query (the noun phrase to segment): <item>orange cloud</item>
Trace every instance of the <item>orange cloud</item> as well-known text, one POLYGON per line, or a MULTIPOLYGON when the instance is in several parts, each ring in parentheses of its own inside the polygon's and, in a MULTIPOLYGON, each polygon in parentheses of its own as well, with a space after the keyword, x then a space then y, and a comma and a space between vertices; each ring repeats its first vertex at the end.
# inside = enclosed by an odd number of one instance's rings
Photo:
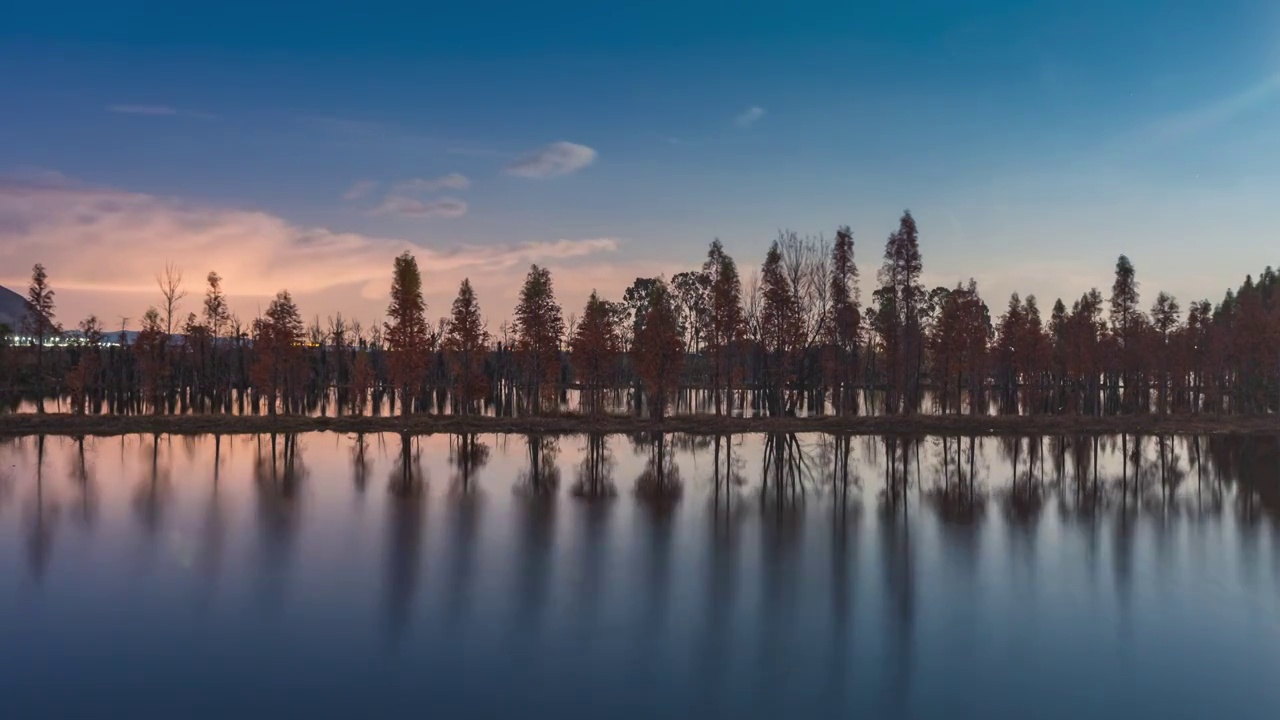
MULTIPOLYGON (((192 297, 185 302, 186 309, 196 309, 206 272, 218 271, 229 293, 250 316, 258 300, 286 287, 301 299, 316 298, 317 307, 302 306, 304 313, 378 314, 384 305, 392 258, 407 249, 416 255, 432 291, 447 291, 450 300, 463 276, 479 279, 512 298, 530 262, 555 266, 618 249, 612 237, 482 246, 423 247, 405 240, 299 226, 268 212, 220 207, 120 190, 0 181, 0 284, 21 290, 26 285, 31 265, 44 262, 64 307, 63 318, 72 322, 90 311, 108 316, 127 299, 134 317, 157 299, 154 276, 169 259, 183 267, 192 297)), ((510 312, 503 297, 500 313, 510 312)))

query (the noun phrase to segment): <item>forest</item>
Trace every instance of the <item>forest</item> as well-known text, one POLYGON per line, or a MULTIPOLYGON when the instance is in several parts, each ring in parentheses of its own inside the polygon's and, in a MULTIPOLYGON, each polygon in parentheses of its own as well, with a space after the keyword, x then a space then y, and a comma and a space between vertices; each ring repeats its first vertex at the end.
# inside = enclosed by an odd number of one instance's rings
POLYGON ((1057 299, 1045 316, 1035 295, 1012 295, 1002 310, 991 311, 973 280, 953 287, 925 288, 917 222, 906 211, 884 245, 871 299, 860 298, 854 236, 848 225, 837 229, 833 241, 781 231, 756 271, 744 273, 719 240, 711 242, 701 267, 664 278, 638 278, 614 300, 594 291, 584 307, 565 316, 547 267, 530 266, 510 321, 489 329, 469 279, 462 279, 448 315, 431 322, 423 296, 424 275, 409 252, 393 259, 386 321, 367 327, 338 315, 308 322, 287 289, 280 290, 260 317, 247 321, 230 312, 221 276, 209 271, 198 310, 181 313, 188 294, 180 268, 169 264, 158 278, 160 304, 146 310, 138 332, 112 331, 93 315, 64 330, 57 317, 54 281, 40 263, 33 267, 24 316, 17 328, 0 327, 0 399, 6 409, 45 412, 49 401, 86 415, 440 415, 453 417, 632 416, 656 422, 671 414, 779 418, 822 416, 994 416, 1261 415, 1280 410, 1280 314, 1276 273, 1269 267, 1215 304, 1203 299, 1183 305, 1162 291, 1144 307, 1135 266, 1120 254, 1108 294, 1092 287, 1074 299, 1057 299))

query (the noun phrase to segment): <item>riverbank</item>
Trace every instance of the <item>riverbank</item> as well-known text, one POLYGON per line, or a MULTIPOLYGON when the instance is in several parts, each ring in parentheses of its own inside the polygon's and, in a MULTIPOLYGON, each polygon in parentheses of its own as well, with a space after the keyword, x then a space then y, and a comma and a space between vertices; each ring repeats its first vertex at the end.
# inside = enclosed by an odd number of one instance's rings
POLYGON ((1169 416, 1144 415, 1104 417, 1062 416, 943 416, 937 415, 780 418, 747 418, 706 415, 683 415, 657 420, 621 415, 591 416, 573 414, 517 418, 476 416, 468 417, 427 415, 315 417, 293 416, 165 415, 104 416, 63 414, 0 414, 0 436, 45 434, 110 436, 143 433, 159 433, 184 435, 324 432, 432 434, 436 433, 609 434, 660 432, 703 434, 778 433, 818 432, 862 435, 887 434, 940 435, 1172 434, 1217 434, 1221 433, 1280 434, 1280 416, 1173 415, 1169 416))

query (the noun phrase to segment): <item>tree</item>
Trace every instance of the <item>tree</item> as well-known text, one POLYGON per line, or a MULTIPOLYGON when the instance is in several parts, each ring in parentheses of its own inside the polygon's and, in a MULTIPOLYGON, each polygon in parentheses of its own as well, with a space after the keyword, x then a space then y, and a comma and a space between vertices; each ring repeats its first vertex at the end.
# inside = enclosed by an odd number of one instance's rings
POLYGON ((689 271, 676 274, 672 279, 671 287, 679 312, 679 318, 681 329, 685 336, 686 351, 697 353, 701 348, 701 344, 709 312, 711 277, 704 271, 689 271))
POLYGON ((1110 302, 1112 326, 1122 347, 1128 345, 1138 311, 1139 295, 1134 266, 1125 255, 1120 255, 1115 267, 1115 275, 1110 302))
POLYGON ((181 287, 183 276, 181 269, 172 263, 166 262, 164 274, 156 276, 156 280, 162 294, 164 318, 165 335, 173 335, 174 319, 182 300, 188 294, 181 287))
POLYGON ((939 300, 938 316, 929 339, 933 362, 931 373, 939 397, 942 413, 953 409, 958 413, 963 409, 962 393, 967 389, 969 398, 969 412, 976 415, 979 411, 983 384, 987 374, 987 357, 992 328, 988 308, 978 294, 976 282, 971 278, 966 288, 957 284, 956 289, 945 291, 939 300))
POLYGON ((875 292, 878 305, 876 326, 884 351, 890 393, 887 400, 888 410, 893 411, 900 407, 909 413, 914 406, 918 392, 922 346, 921 340, 920 305, 924 296, 924 289, 920 282, 922 261, 918 245, 918 228, 910 212, 906 210, 900 220, 899 228, 889 236, 884 253, 884 262, 879 274, 880 288, 875 292))
POLYGON ((81 335, 81 344, 78 361, 68 374, 67 378, 73 406, 76 412, 83 414, 86 410, 88 397, 97 391, 100 364, 100 348, 104 333, 103 325, 96 316, 91 314, 77 325, 81 335))
POLYGON ((1125 255, 1120 255, 1115 266, 1115 278, 1110 299, 1110 317, 1114 338, 1118 344, 1117 355, 1119 376, 1123 389, 1123 403, 1125 408, 1132 409, 1133 403, 1137 401, 1137 364, 1140 359, 1137 350, 1137 330, 1145 320, 1139 307, 1139 295, 1134 266, 1125 255))
POLYGON ((650 417, 659 420, 663 418, 668 401, 677 390, 684 359, 684 350, 672 296, 665 283, 660 280, 653 286, 647 314, 637 336, 634 350, 638 373, 645 389, 650 417))
POLYGON ((387 313, 389 320, 385 325, 384 338, 389 354, 391 379, 401 395, 402 413, 407 415, 412 411, 414 385, 421 383, 427 360, 429 326, 426 317, 426 304, 423 298, 421 277, 415 257, 406 251, 395 259, 390 303, 387 313))
POLYGON ((831 350, 829 374, 836 389, 835 408, 837 413, 844 414, 855 410, 853 385, 857 375, 858 351, 861 330, 858 281, 859 272, 855 261, 853 233, 848 226, 841 226, 836 233, 836 240, 832 248, 828 284, 828 292, 830 303, 826 325, 826 341, 831 350))
POLYGON ((531 267, 520 292, 514 320, 515 342, 524 370, 527 390, 533 415, 539 414, 541 406, 541 394, 545 384, 552 381, 559 373, 559 351, 564 333, 564 324, 561 307, 556 301, 550 271, 535 264, 531 267))
POLYGON ((733 384, 731 369, 732 353, 735 346, 741 342, 746 326, 741 280, 734 260, 725 251, 719 239, 714 239, 709 248, 707 258, 703 266, 703 273, 709 277, 709 317, 707 339, 707 349, 711 356, 712 371, 711 384, 715 414, 721 414, 722 391, 726 397, 730 394, 733 384))
POLYGON ((444 347, 449 356, 452 379, 462 410, 462 414, 469 414, 471 405, 485 392, 485 377, 482 371, 484 356, 490 342, 490 337, 483 321, 473 288, 468 278, 462 281, 458 295, 452 304, 452 312, 444 340, 444 347))
POLYGON ((208 286, 204 303, 204 319, 212 334, 215 339, 220 337, 229 324, 230 314, 225 295, 221 287, 222 278, 216 272, 210 271, 207 277, 208 286))
POLYGON ((26 299, 26 312, 21 321, 23 333, 34 340, 37 360, 36 373, 37 412, 44 413, 44 381, 45 369, 44 365, 45 343, 47 339, 60 333, 62 329, 55 322, 55 293, 48 283, 47 274, 43 265, 38 263, 33 266, 32 277, 26 299))
POLYGON ((630 341, 629 345, 633 345, 646 318, 657 287, 662 281, 657 278, 636 278, 631 285, 624 292, 623 303, 631 319, 628 330, 630 341))
POLYGON ((593 290, 570 342, 571 357, 583 394, 583 403, 593 414, 601 409, 603 392, 613 372, 616 359, 621 351, 622 343, 617 320, 617 313, 610 302, 600 298, 597 292, 593 290))
POLYGON ((770 415, 783 414, 783 392, 792 373, 793 355, 803 340, 799 302, 783 267, 780 245, 776 240, 770 247, 761 270, 760 340, 764 361, 763 387, 770 415))
POLYGON ((1167 412, 1167 394, 1169 388, 1170 336, 1177 329, 1181 310, 1176 298, 1162 291, 1160 291, 1151 310, 1152 323, 1159 339, 1158 360, 1161 372, 1159 387, 1159 404, 1161 413, 1167 412))
POLYGON ((143 397, 151 403, 153 412, 160 413, 162 406, 160 400, 161 390, 168 367, 165 357, 168 336, 164 329, 161 313, 152 305, 143 315, 141 327, 133 346, 133 352, 138 363, 143 397))
POLYGON ((269 414, 276 415, 277 397, 283 397, 286 410, 292 409, 294 390, 300 383, 294 377, 298 371, 300 347, 304 337, 304 325, 297 307, 288 290, 281 290, 273 299, 264 317, 255 319, 253 326, 255 361, 253 374, 255 387, 267 398, 269 414))

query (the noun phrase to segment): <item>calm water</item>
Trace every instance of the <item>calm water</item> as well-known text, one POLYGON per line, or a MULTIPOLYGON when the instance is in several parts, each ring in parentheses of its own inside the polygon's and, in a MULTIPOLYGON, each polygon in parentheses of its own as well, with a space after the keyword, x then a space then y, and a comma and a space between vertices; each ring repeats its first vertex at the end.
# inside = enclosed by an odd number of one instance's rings
POLYGON ((1280 442, 1275 438, 1113 438, 1093 439, 851 440, 847 491, 837 471, 840 449, 830 437, 738 437, 720 443, 683 437, 651 438, 609 437, 594 444, 583 436, 531 441, 519 436, 423 437, 404 448, 400 436, 222 437, 0 439, 0 717, 360 717, 408 713, 434 717, 884 717, 1280 717, 1280 528, 1280 442), (760 492, 766 458, 782 460, 787 493, 760 492), (734 489, 715 492, 712 479, 728 454, 734 489))

